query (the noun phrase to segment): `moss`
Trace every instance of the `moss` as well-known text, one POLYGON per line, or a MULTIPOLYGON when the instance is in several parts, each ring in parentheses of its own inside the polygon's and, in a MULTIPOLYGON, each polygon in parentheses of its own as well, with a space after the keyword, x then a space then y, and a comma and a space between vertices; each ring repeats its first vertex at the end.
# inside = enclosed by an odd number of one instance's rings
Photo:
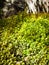
POLYGON ((43 14, 43 17, 42 14, 38 14, 38 18, 37 15, 31 14, 27 15, 29 14, 25 14, 23 13, 21 14, 20 14, 13 16, 0 20, 0 65, 49 65, 49 22, 48 15, 43 14))

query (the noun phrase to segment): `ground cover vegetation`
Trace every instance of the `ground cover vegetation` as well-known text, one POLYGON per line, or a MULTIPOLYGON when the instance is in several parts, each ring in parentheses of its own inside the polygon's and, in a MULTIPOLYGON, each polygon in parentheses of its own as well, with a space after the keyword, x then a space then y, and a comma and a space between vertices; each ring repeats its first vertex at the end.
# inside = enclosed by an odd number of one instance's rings
POLYGON ((0 65, 49 65, 49 15, 47 14, 43 14, 45 15, 41 14, 35 15, 31 14, 33 15, 29 14, 29 15, 22 13, 23 14, 19 14, 14 16, 14 15, 10 17, 2 19, 0 19, 0 65))

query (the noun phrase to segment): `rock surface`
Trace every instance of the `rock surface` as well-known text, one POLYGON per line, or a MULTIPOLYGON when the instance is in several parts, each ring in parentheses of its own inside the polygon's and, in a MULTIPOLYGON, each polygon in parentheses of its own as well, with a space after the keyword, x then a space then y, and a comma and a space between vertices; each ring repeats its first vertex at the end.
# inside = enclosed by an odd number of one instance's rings
POLYGON ((39 13, 42 12, 46 13, 44 12, 49 13, 49 0, 1 0, 0 3, 1 3, 0 6, 1 7, 3 12, 3 16, 6 17, 10 16, 14 14, 17 14, 17 12, 22 11, 20 12, 24 11, 25 7, 27 11, 27 13, 29 13, 33 12, 33 14, 39 13), (3 4, 3 5, 2 6, 2 4, 3 4))

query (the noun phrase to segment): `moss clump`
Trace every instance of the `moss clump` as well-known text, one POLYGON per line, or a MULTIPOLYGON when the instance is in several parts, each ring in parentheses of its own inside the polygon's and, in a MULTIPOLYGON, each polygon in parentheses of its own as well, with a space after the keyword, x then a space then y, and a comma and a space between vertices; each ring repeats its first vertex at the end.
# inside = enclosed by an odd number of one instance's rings
POLYGON ((34 18, 36 17, 32 15, 27 16, 25 15, 20 14, 22 15, 13 16, 6 19, 0 20, 0 65, 49 65, 49 21, 47 18, 40 16, 42 17, 39 16, 38 18, 34 18))

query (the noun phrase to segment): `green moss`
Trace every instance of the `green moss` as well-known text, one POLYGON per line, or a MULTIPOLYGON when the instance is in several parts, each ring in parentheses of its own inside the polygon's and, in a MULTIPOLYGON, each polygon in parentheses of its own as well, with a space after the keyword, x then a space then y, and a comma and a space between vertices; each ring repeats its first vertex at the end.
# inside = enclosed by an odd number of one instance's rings
POLYGON ((49 20, 47 15, 44 14, 43 17, 41 14, 40 13, 41 16, 36 17, 38 16, 37 15, 33 15, 32 13, 32 15, 30 14, 28 15, 23 13, 21 14, 16 15, 18 16, 13 16, 0 20, 0 65, 49 65, 49 20), (45 17, 44 16, 45 15, 45 17))

